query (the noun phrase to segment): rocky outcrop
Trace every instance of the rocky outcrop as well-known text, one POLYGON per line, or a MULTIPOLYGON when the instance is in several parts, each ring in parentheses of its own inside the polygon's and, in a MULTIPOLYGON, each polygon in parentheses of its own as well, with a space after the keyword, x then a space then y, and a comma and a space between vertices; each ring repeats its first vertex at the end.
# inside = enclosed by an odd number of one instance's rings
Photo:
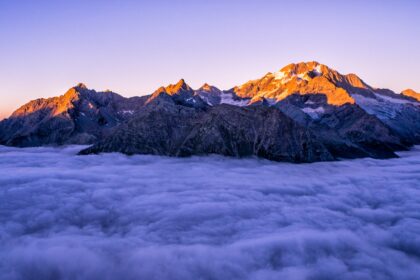
POLYGON ((93 90, 89 90, 84 84, 80 84, 70 89, 62 96, 45 99, 38 99, 30 102, 21 107, 17 110, 7 119, 0 123, 0 143, 4 145, 19 146, 23 147, 30 146, 74 144, 91 144, 110 133, 113 127, 126 120, 145 102, 145 98, 132 98, 128 99, 110 91, 102 92, 97 92, 93 90))
MULTIPOLYGON (((255 99, 263 97, 274 102, 278 102, 286 98, 290 95, 298 93, 303 95, 317 93, 324 94, 327 98, 328 104, 335 105, 342 105, 348 103, 352 104, 355 102, 347 89, 351 82, 356 82, 354 77, 346 77, 331 69, 317 62, 309 62, 307 63, 291 64, 274 73, 269 73, 260 79, 251 81, 244 84, 233 89, 237 96, 255 99)), ((356 81, 362 85, 362 81, 356 81)))
POLYGON ((420 93, 413 91, 415 90, 409 89, 407 89, 401 92, 401 94, 405 96, 410 97, 420 102, 420 93))
POLYGON ((180 104, 186 106, 197 108, 203 108, 209 105, 205 102, 203 100, 183 79, 182 79, 175 84, 171 84, 166 87, 161 87, 157 90, 147 99, 146 104, 148 104, 154 100, 158 97, 162 95, 166 95, 170 97, 175 103, 180 104))
POLYGON ((364 96, 357 94, 353 95, 358 105, 367 113, 375 116, 390 128, 394 133, 398 135, 406 145, 420 144, 420 102, 418 102, 413 98, 398 94, 386 89, 374 89, 372 96, 364 96))
POLYGON ((193 108, 177 104, 171 99, 161 96, 145 107, 143 111, 125 124, 118 127, 113 134, 89 148, 82 151, 81 154, 108 152, 120 152, 128 154, 151 154, 173 156, 183 156, 217 154, 239 157, 250 156, 256 156, 276 161, 309 162, 334 159, 325 147, 309 131, 292 120, 276 109, 262 106, 245 108, 229 105, 220 105, 203 109, 193 108))
POLYGON ((222 104, 222 96, 225 95, 221 90, 216 87, 209 85, 207 83, 195 91, 196 95, 200 96, 202 100, 206 102, 208 105, 212 106, 220 104, 222 104))
POLYGON ((290 96, 281 102, 277 103, 276 107, 303 126, 315 131, 318 138, 329 150, 336 157, 348 158, 367 157, 379 158, 396 157, 394 150, 403 150, 408 148, 401 138, 380 120, 376 116, 368 114, 356 104, 347 104, 340 106, 328 105, 325 95, 315 94, 311 94, 303 95, 295 94, 290 96))

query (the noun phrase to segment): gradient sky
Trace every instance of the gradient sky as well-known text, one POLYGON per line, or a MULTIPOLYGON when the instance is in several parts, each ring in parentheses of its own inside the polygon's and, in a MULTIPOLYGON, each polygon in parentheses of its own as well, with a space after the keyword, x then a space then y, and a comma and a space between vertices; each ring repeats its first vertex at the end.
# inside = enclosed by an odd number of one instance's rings
POLYGON ((355 1, 292 1, 248 0, 180 1, 175 0, 133 1, 58 1, 0 0, 0 98, 0 118, 10 114, 12 110, 32 99, 59 95, 78 82, 84 82, 88 87, 99 90, 110 89, 125 96, 149 94, 160 86, 175 82, 183 77, 192 87, 199 87, 205 82, 227 89, 251 79, 258 78, 270 71, 275 71, 292 62, 316 60, 344 73, 354 72, 372 86, 390 88, 398 92, 406 88, 412 88, 420 92, 420 1, 359 0, 355 1))

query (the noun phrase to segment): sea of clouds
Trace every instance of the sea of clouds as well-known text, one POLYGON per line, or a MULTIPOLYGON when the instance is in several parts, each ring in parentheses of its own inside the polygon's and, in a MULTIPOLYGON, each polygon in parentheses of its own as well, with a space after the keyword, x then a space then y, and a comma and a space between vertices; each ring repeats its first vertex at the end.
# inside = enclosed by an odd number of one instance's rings
POLYGON ((386 160, 363 159, 311 164, 288 164, 255 159, 235 159, 220 157, 195 157, 182 159, 152 156, 127 156, 118 154, 75 156, 80 147, 32 148, 24 149, 0 147, 0 279, 246 279, 420 279, 420 148, 401 154, 401 158, 386 160))

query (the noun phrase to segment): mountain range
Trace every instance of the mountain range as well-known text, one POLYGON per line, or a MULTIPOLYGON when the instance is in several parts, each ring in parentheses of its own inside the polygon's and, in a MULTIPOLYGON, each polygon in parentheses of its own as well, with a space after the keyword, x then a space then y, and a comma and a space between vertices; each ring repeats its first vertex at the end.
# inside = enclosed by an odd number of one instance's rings
POLYGON ((218 154, 237 157, 256 156, 276 161, 309 162, 362 157, 385 158, 396 157, 395 151, 408 149, 413 145, 420 143, 420 94, 411 89, 396 93, 388 89, 374 88, 354 74, 343 75, 327 66, 316 62, 288 64, 282 69, 228 90, 221 90, 206 83, 198 89, 192 89, 182 78, 179 82, 158 89, 150 95, 127 98, 111 91, 99 92, 89 89, 81 83, 70 89, 63 95, 51 98, 34 100, 17 109, 10 117, 0 122, 0 144, 21 147, 48 145, 82 144, 91 146, 79 152, 83 154, 117 152, 128 154, 148 154, 178 156, 218 154))

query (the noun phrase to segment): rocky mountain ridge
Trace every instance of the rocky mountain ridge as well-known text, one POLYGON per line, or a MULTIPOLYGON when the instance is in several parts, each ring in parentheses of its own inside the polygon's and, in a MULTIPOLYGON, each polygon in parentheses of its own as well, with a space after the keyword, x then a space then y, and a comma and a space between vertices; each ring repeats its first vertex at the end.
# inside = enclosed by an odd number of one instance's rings
POLYGON ((182 78, 179 82, 158 89, 148 96, 126 98, 111 91, 99 92, 89 89, 82 83, 68 90, 63 96, 31 101, 18 109, 7 119, 0 123, 0 145, 29 146, 75 144, 94 144, 82 154, 116 151, 131 154, 157 154, 175 156, 218 154, 233 156, 256 156, 281 161, 308 162, 341 158, 371 157, 384 158, 396 156, 394 151, 407 149, 414 144, 420 143, 420 104, 414 91, 408 91, 398 94, 386 89, 378 89, 370 86, 354 74, 343 75, 325 65, 315 62, 289 64, 277 72, 267 74, 261 78, 224 91, 207 84, 194 91, 182 78))

